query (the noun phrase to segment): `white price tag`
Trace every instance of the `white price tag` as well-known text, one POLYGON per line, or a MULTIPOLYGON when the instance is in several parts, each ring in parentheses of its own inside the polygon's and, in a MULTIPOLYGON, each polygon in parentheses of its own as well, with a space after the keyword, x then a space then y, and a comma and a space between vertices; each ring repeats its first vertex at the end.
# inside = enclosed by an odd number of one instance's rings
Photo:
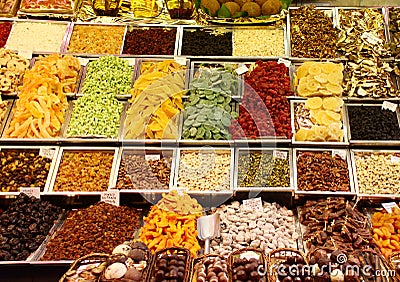
POLYGON ((174 59, 178 64, 183 65, 185 66, 187 63, 187 58, 182 56, 176 56, 178 57, 174 57, 174 59))
POLYGON ((274 150, 273 152, 273 156, 274 158, 283 159, 287 159, 288 153, 289 152, 284 151, 274 150))
POLYGON ((390 110, 394 112, 395 112, 397 108, 397 104, 386 101, 384 101, 382 105, 382 109, 385 109, 390 110))
POLYGON ((126 59, 128 62, 129 66, 134 66, 136 61, 135 62, 135 58, 126 58, 126 59))
POLYGON ((346 158, 346 151, 334 150, 332 152, 332 156, 338 155, 339 156, 343 159, 345 160, 346 158))
POLYGON ((102 201, 109 204, 117 206, 121 205, 120 204, 120 194, 119 190, 113 190, 111 191, 102 192, 101 195, 101 201, 102 201))
POLYGON ((156 154, 158 155, 145 155, 145 157, 146 161, 155 160, 160 160, 160 155, 156 154))
POLYGON ((256 253, 252 251, 247 251, 245 252, 240 254, 240 259, 245 259, 249 260, 253 258, 259 260, 261 256, 256 253))
POLYGON ((39 153, 39 155, 47 158, 53 159, 55 153, 55 149, 44 148, 40 148, 39 153))
POLYGON ((291 61, 286 59, 280 58, 279 58, 277 63, 279 64, 283 64, 287 67, 289 68, 291 64, 291 61))
POLYGON ((32 196, 36 198, 40 199, 40 187, 21 187, 20 190, 20 192, 25 194, 31 197, 32 196))
POLYGON ((249 208, 256 210, 261 210, 263 209, 262 205, 262 201, 260 197, 251 199, 245 200, 243 200, 243 206, 249 208))
POLYGON ((248 68, 246 65, 244 65, 239 67, 234 71, 239 75, 241 75, 248 72, 249 69, 248 68))
POLYGON ((364 32, 361 36, 361 38, 366 39, 370 44, 375 45, 378 43, 382 43, 382 40, 381 39, 377 37, 373 34, 369 32, 364 32))
POLYGON ((171 191, 175 191, 177 192, 179 196, 184 196, 185 192, 187 195, 188 189, 186 188, 174 188, 172 189, 171 190, 171 191))
POLYGON ((89 62, 89 59, 80 57, 78 57, 78 60, 82 66, 86 66, 89 62))
POLYGON ((391 202, 387 203, 382 203, 383 208, 389 213, 392 213, 392 209, 395 207, 398 207, 396 203, 394 202, 391 202))
POLYGON ((394 163, 399 163, 400 161, 400 157, 399 157, 392 155, 391 158, 391 162, 394 163))
POLYGON ((32 55, 33 51, 31 50, 19 50, 18 53, 18 55, 22 57, 30 60, 31 58, 32 60, 32 55))

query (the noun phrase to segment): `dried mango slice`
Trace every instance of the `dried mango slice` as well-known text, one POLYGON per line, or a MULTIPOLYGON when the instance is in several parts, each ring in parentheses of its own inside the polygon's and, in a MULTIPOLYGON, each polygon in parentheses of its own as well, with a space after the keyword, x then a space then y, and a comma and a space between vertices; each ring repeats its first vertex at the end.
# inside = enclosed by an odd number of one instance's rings
POLYGON ((327 77, 328 77, 326 74, 322 73, 321 74, 314 76, 314 79, 318 82, 322 84, 327 82, 328 81, 327 77))
POLYGON ((296 132, 295 136, 295 140, 298 141, 307 141, 309 136, 310 131, 309 129, 301 128, 296 132))
POLYGON ((323 100, 319 97, 315 97, 307 99, 305 103, 305 107, 308 109, 312 109, 313 110, 321 108, 321 107, 323 104, 323 100))

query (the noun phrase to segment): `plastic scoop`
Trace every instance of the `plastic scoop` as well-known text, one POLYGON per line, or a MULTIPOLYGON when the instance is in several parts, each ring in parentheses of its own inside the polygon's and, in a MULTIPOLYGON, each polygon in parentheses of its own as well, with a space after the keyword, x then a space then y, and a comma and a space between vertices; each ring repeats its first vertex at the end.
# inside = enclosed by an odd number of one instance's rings
POLYGON ((200 239, 205 241, 205 254, 209 253, 210 251, 210 240, 216 237, 220 236, 220 217, 219 213, 213 213, 215 214, 200 217, 197 221, 197 226, 198 236, 200 239))

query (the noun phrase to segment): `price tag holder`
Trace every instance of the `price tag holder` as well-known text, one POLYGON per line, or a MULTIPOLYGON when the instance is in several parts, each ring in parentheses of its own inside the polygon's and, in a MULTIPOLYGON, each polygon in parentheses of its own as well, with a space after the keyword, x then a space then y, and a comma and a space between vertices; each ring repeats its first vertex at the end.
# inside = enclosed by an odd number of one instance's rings
POLYGON ((78 57, 78 60, 82 66, 86 66, 89 62, 89 59, 80 57, 78 57))
POLYGON ((395 207, 398 207, 396 203, 394 202, 390 202, 386 203, 382 203, 383 208, 389 213, 392 213, 392 209, 395 207))
POLYGON ((32 59, 33 53, 33 51, 31 50, 19 50, 18 53, 18 55, 24 58, 29 60, 32 59))
POLYGON ((384 101, 382 105, 382 109, 390 110, 394 112, 395 112, 397 108, 397 104, 386 101, 384 101))
POLYGON ((113 191, 109 191, 103 192, 101 194, 101 201, 115 206, 119 206, 120 204, 120 192, 117 190, 113 191))
POLYGON ((256 210, 263 210, 262 203, 262 201, 260 197, 251 199, 245 200, 243 200, 243 206, 247 208, 250 208, 256 210))
POLYGON ((291 61, 283 58, 279 58, 277 63, 279 64, 283 64, 287 67, 289 68, 291 65, 291 61))
POLYGON ((346 151, 333 150, 332 153, 333 158, 336 154, 337 155, 340 156, 342 159, 346 160, 346 151))
POLYGON ((50 159, 53 159, 55 153, 55 149, 44 148, 40 148, 39 153, 39 155, 50 159))
POLYGON ((249 69, 248 68, 246 65, 244 65, 239 67, 234 71, 239 75, 241 75, 248 72, 249 69))
POLYGON ((394 156, 392 154, 391 158, 391 162, 394 163, 400 163, 400 157, 394 156))
POLYGON ((273 156, 274 158, 283 159, 287 159, 288 153, 285 151, 274 150, 273 152, 273 156))
POLYGON ((128 62, 129 66, 135 66, 136 61, 135 58, 126 58, 126 59, 128 62))
POLYGON ((155 161, 156 160, 160 160, 160 155, 156 154, 158 155, 153 154, 153 155, 148 154, 150 155, 145 155, 145 157, 146 161, 150 161, 151 160, 155 161))
POLYGON ((185 66, 187 63, 187 58, 182 56, 177 56, 173 58, 175 59, 174 60, 179 64, 185 66))
POLYGON ((32 196, 38 199, 40 199, 40 187, 21 187, 20 190, 20 192, 25 194, 31 197, 32 196))

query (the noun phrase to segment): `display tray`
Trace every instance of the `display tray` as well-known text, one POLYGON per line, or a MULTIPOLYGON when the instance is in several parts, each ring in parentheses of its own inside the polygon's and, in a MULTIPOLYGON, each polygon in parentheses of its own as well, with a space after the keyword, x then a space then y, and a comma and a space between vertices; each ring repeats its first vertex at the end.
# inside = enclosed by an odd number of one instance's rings
MULTIPOLYGON (((65 25, 66 29, 62 39, 60 43, 60 49, 55 52, 58 53, 63 53, 66 40, 67 40, 68 36, 72 23, 68 21, 45 20, 45 21, 41 20, 27 19, 15 19, 14 23, 7 41, 5 48, 10 49, 17 52, 18 54, 18 51, 26 52, 30 52, 33 54, 51 54, 55 53, 54 51, 35 49, 32 48, 36 48, 35 47, 31 47, 32 49, 27 49, 26 47, 22 48, 20 48, 20 50, 13 48, 9 46, 9 42, 11 37, 14 36, 16 27, 19 23, 36 23, 56 25, 65 25)), ((37 34, 37 37, 40 38, 45 39, 43 35, 44 34, 37 34)))
MULTIPOLYGON (((101 54, 106 55, 104 54, 112 55, 112 54, 108 52, 106 53, 102 52, 97 53, 85 52, 74 52, 69 50, 70 45, 72 36, 73 36, 74 32, 76 32, 76 27, 83 26, 103 27, 102 28, 102 30, 106 30, 107 28, 114 27, 122 27, 124 28, 124 32, 123 37, 120 44, 119 51, 113 54, 114 55, 119 55, 122 53, 123 47, 123 42, 124 44, 127 28, 127 26, 123 24, 113 23, 96 23, 96 24, 89 22, 72 22, 68 33, 66 38, 64 47, 63 52, 71 54, 78 56, 97 57, 101 54)), ((93 45, 93 42, 87 42, 87 44, 92 43, 93 45)))
MULTIPOLYGON (((293 175, 293 167, 292 163, 293 159, 292 154, 292 150, 288 148, 235 148, 234 184, 234 188, 235 192, 251 191, 262 192, 294 192, 293 175), (274 187, 272 186, 253 186, 255 185, 247 186, 241 186, 242 183, 239 178, 240 178, 239 167, 240 157, 246 155, 248 156, 252 153, 260 153, 263 155, 271 155, 272 153, 274 160, 275 158, 287 160, 288 164, 289 172, 289 186, 274 187)), ((260 165, 258 168, 258 173, 265 171, 264 167, 260 165)), ((246 165, 243 169, 247 171, 247 173, 244 178, 249 175, 248 173, 250 169, 250 163, 246 170, 246 165)), ((271 172, 266 175, 268 179, 273 176, 271 172)))
MULTIPOLYGON (((227 147, 217 147, 219 148, 205 147, 198 148, 190 147, 181 147, 177 149, 177 154, 173 179, 173 185, 172 189, 179 190, 185 190, 190 195, 202 195, 207 196, 222 194, 233 194, 234 158, 234 149, 227 147), (203 163, 203 159, 202 154, 206 157, 207 154, 212 154, 212 162, 211 166, 215 166, 215 154, 217 155, 226 153, 230 155, 229 174, 229 178, 228 189, 224 189, 218 190, 215 189, 211 190, 199 190, 191 189, 186 185, 179 185, 179 175, 181 166, 181 155, 186 153, 201 153, 198 155, 201 161, 197 166, 192 165, 187 169, 191 170, 193 167, 193 171, 189 171, 190 174, 198 174, 198 169, 200 169, 203 164, 203 169, 207 168, 210 171, 203 171, 206 173, 210 173, 211 169, 212 171, 216 168, 210 168, 210 164, 207 164, 207 162, 203 163)), ((201 178, 208 176, 205 173, 201 178)))
MULTIPOLYGON (((163 193, 168 193, 173 185, 173 178, 175 170, 176 149, 172 147, 152 147, 144 146, 142 147, 123 147, 119 150, 114 179, 110 189, 112 190, 117 189, 122 193, 158 194, 163 193), (125 163, 125 176, 120 175, 123 162, 128 161, 133 163, 131 164, 138 164, 134 159, 130 160, 130 156, 133 156, 138 157, 143 157, 147 161, 164 159, 171 158, 171 160, 168 164, 170 168, 170 179, 168 185, 161 183, 157 177, 157 176, 161 170, 157 172, 153 170, 151 166, 146 162, 148 166, 146 171, 146 168, 139 172, 139 168, 130 166, 125 163), (132 185, 130 189, 119 187, 118 177, 123 177, 126 181, 130 180, 130 185, 132 185), (160 184, 160 186, 155 189, 148 188, 152 184, 148 181, 155 181, 160 184), (151 179, 139 180, 144 174, 154 174, 151 179), (140 185, 141 187, 135 189, 133 186, 133 181, 138 181, 143 184, 140 185), (134 170, 135 172, 129 173, 130 170, 134 170)), ((120 185, 128 185, 128 183, 122 184, 120 185)))
MULTIPOLYGON (((295 122, 295 106, 301 103, 305 104, 305 100, 292 100, 290 101, 291 107, 291 123, 293 134, 292 139, 291 141, 293 145, 298 146, 307 146, 326 147, 324 146, 331 147, 345 147, 349 145, 348 136, 347 137, 348 131, 347 127, 348 125, 348 118, 346 109, 343 105, 341 114, 342 118, 342 125, 343 137, 343 141, 337 141, 339 142, 331 141, 320 141, 322 142, 314 141, 296 141, 295 138, 296 131, 295 122)), ((318 124, 314 124, 312 125, 316 125, 318 124)), ((301 127, 299 128, 303 128, 305 127, 301 127)))
POLYGON ((8 1, 4 1, 4 4, 2 4, 2 8, 0 12, 0 17, 10 17, 10 18, 15 16, 19 8, 20 4, 20 0, 10 0, 8 1), (12 3, 7 3, 10 2, 12 3))
POLYGON ((72 16, 74 11, 75 4, 74 0, 69 0, 59 1, 55 4, 54 1, 49 1, 27 0, 21 0, 21 6, 20 4, 19 14, 23 14, 27 15, 31 14, 35 15, 36 14, 68 14, 72 16))
MULTIPOLYGON (((144 57, 165 58, 172 56, 176 57, 178 55, 180 32, 180 26, 176 25, 170 25, 160 24, 156 25, 148 24, 138 25, 140 26, 132 25, 128 25, 121 52, 122 55, 129 56, 134 56, 139 58, 144 57), (153 29, 151 28, 163 29, 167 29, 165 30, 171 29, 172 31, 172 29, 176 30, 176 34, 173 53, 169 54, 134 54, 130 52, 125 51, 125 48, 127 44, 127 37, 128 33, 134 30, 144 30, 153 29)), ((147 40, 158 40, 156 39, 152 38, 147 40)), ((146 44, 148 43, 150 42, 146 42, 146 44)))
POLYGON ((13 106, 14 100, 12 99, 3 99, 3 101, 8 101, 8 103, 6 107, 6 112, 5 112, 3 120, 0 120, 0 136, 1 136, 5 127, 6 126, 9 115, 13 106))
MULTIPOLYGON (((352 104, 348 103, 344 105, 346 109, 348 117, 348 124, 347 128, 348 132, 347 134, 350 144, 350 146, 354 145, 354 146, 358 145, 369 146, 393 146, 398 145, 400 144, 400 140, 356 140, 352 139, 351 134, 350 117, 348 109, 348 107, 359 106, 371 106, 382 107, 382 104, 362 103, 350 103, 352 104)), ((399 106, 397 106, 396 111, 397 120, 400 128, 400 113, 399 106)))
POLYGON ((102 135, 98 135, 70 136, 67 135, 68 128, 72 117, 74 107, 76 107, 76 100, 69 101, 69 106, 64 124, 63 130, 60 136, 60 140, 63 144, 70 143, 88 143, 92 144, 97 143, 117 143, 121 139, 123 128, 126 110, 129 103, 120 101, 119 102, 123 107, 120 120, 118 123, 119 124, 119 128, 117 136, 113 137, 109 137, 102 135))
POLYGON ((302 149, 294 148, 293 151, 293 171, 294 169, 293 175, 295 191, 296 196, 318 196, 322 197, 331 196, 356 196, 356 192, 354 188, 354 182, 352 169, 351 164, 350 152, 346 149, 333 149, 325 148, 327 149, 319 148, 306 148, 302 149), (337 154, 343 158, 347 164, 347 168, 350 190, 348 191, 311 191, 299 190, 298 183, 298 171, 297 158, 302 154, 308 152, 313 153, 322 152, 330 152, 333 154, 337 154))
MULTIPOLYGON (((318 59, 319 61, 319 58, 309 58, 293 57, 292 55, 291 40, 292 42, 291 35, 291 28, 292 30, 291 21, 291 11, 301 8, 299 7, 290 6, 288 10, 289 12, 287 16, 287 22, 286 26, 287 30, 287 51, 288 49, 287 55, 293 60, 300 59, 298 60, 312 59, 310 60, 318 59)), ((314 8, 322 11, 328 16, 332 19, 334 29, 335 28, 337 28, 337 16, 336 11, 334 8, 322 7, 316 7, 314 8)), ((336 58, 340 57, 338 53, 336 58)))
MULTIPOLYGON (((54 170, 56 165, 59 149, 58 147, 54 146, 0 146, 0 151, 22 151, 27 150, 32 151, 30 150, 36 151, 38 152, 40 156, 44 156, 51 159, 52 160, 50 164, 48 172, 46 177, 45 184, 40 194, 43 195, 48 188, 49 188, 54 170)), ((17 195, 21 193, 19 192, 1 192, 0 190, 0 196, 8 196, 17 195)), ((11 174, 10 177, 12 177, 11 174)), ((28 188, 30 187, 25 187, 28 188)))
MULTIPOLYGON (((390 18, 392 11, 396 10, 399 11, 400 11, 400 6, 393 6, 391 7, 385 7, 385 14, 386 26, 387 30, 386 30, 388 37, 389 44, 391 44, 395 43, 393 34, 394 28, 392 29, 390 18)), ((394 55, 395 59, 400 59, 400 49, 399 51, 400 46, 398 45, 399 43, 399 41, 397 41, 397 48, 396 49, 397 51, 394 55)), ((399 28, 400 27, 397 23, 397 28, 399 28)), ((396 46, 396 45, 391 46, 394 47, 396 46)), ((396 39, 399 40, 400 38, 396 39)))
MULTIPOLYGON (((236 62, 230 61, 229 62, 223 61, 191 60, 190 69, 189 85, 188 89, 190 89, 193 79, 198 78, 203 78, 207 80, 208 79, 207 75, 206 77, 200 73, 200 69, 204 68, 208 70, 212 70, 227 67, 232 67, 233 70, 236 70, 232 73, 237 77, 237 82, 238 88, 236 94, 231 95, 232 98, 236 100, 243 96, 244 86, 244 79, 242 71, 238 73, 242 68, 247 69, 247 67, 240 62, 236 62)), ((222 75, 231 73, 227 70, 222 70, 218 72, 221 76, 217 79, 217 83, 219 80, 221 84, 213 83, 208 86, 214 86, 218 87, 222 85, 223 81, 221 77, 222 75)), ((183 98, 187 98, 186 94, 183 98)))
MULTIPOLYGON (((116 172, 116 167, 119 148, 115 147, 93 147, 60 147, 59 152, 57 156, 56 165, 54 169, 50 184, 45 192, 46 195, 73 196, 78 195, 99 195, 103 192, 107 191, 112 186, 116 172), (84 153, 107 152, 113 156, 112 165, 111 163, 110 173, 108 177, 108 187, 102 191, 54 191, 54 187, 56 184, 58 174, 60 169, 60 165, 62 161, 65 152, 84 153)), ((95 174, 101 173, 98 170, 95 174)), ((76 160, 76 157, 73 159, 76 160)))
MULTIPOLYGON (((396 154, 395 158, 392 158, 392 163, 396 163, 398 157, 400 160, 400 155, 399 151, 393 150, 383 150, 351 149, 351 158, 352 168, 354 176, 354 182, 355 188, 357 195, 360 199, 364 199, 382 201, 392 199, 396 199, 400 198, 400 193, 391 194, 387 193, 370 193, 360 192, 359 175, 360 174, 357 170, 356 160, 358 154, 367 154, 374 153, 386 155, 389 154, 396 154)), ((385 183, 380 181, 379 184, 382 184, 385 188, 385 183)), ((376 185, 372 185, 374 186, 379 185, 375 183, 376 185)), ((377 160, 376 164, 379 164, 377 160)), ((371 174, 376 174, 371 172, 371 174)))
MULTIPOLYGON (((100 58, 99 57, 95 58, 91 57, 84 58, 86 57, 78 57, 81 63, 82 67, 82 73, 79 85, 77 89, 76 97, 80 97, 85 95, 87 95, 83 93, 83 87, 85 83, 87 73, 88 69, 88 65, 92 62, 96 61, 100 58)), ((119 57, 127 61, 128 61, 130 67, 132 67, 132 74, 131 87, 133 87, 134 77, 135 79, 135 67, 137 63, 135 58, 129 57, 117 56, 119 57)), ((126 99, 131 98, 132 95, 129 93, 117 93, 116 96, 119 99, 126 99)))

